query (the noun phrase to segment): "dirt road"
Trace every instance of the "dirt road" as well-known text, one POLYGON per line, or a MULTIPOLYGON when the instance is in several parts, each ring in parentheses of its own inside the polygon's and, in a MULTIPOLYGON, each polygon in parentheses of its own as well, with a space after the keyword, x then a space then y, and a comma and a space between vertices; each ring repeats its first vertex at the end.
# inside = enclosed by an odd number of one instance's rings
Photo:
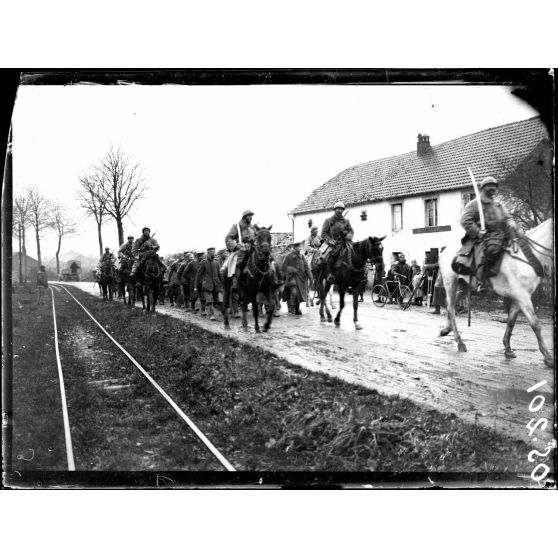
MULTIPOLYGON (((511 437, 529 441, 534 449, 542 450, 552 438, 554 418, 554 375, 552 369, 545 367, 533 332, 522 316, 518 319, 512 339, 512 347, 516 350, 517 358, 512 360, 504 359, 502 339, 505 328, 502 314, 474 313, 471 328, 467 327, 466 318, 458 318, 463 338, 468 348, 468 353, 458 353, 452 335, 442 338, 437 335, 446 318, 428 314, 425 308, 412 307, 403 312, 397 305, 378 308, 373 305, 368 292, 364 304, 359 305, 359 320, 364 329, 356 332, 352 320, 352 307, 345 307, 341 327, 320 323, 317 308, 303 309, 304 316, 288 316, 284 303, 280 318, 275 318, 269 333, 256 335, 252 327, 246 333, 240 326, 240 320, 232 320, 232 330, 225 332, 222 322, 209 320, 166 305, 156 311, 198 324, 207 329, 266 350, 291 362, 313 371, 332 375, 349 382, 357 383, 385 394, 406 397, 422 405, 455 414, 465 420, 485 425, 511 437), (538 431, 529 439, 527 425, 531 419, 541 417, 549 421, 545 432, 538 431), (544 396, 544 403, 538 412, 531 412, 528 405, 536 394, 544 396), (543 380, 547 383, 529 393, 527 389, 543 380)), ((543 323, 543 334, 549 347, 553 347, 553 323, 547 318, 543 323)), ((98 288, 91 283, 71 283, 91 294, 99 295, 98 288)))

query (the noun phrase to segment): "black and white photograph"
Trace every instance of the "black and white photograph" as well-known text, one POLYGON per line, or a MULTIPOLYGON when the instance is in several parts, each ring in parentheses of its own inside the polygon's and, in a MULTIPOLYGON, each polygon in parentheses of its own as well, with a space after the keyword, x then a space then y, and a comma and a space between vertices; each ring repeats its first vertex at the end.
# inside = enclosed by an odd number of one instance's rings
POLYGON ((28 71, 19 74, 7 120, 2 197, 3 418, 4 484, 13 487, 145 488, 248 487, 547 488, 555 484, 555 319, 553 75, 547 70, 337 70, 28 71))

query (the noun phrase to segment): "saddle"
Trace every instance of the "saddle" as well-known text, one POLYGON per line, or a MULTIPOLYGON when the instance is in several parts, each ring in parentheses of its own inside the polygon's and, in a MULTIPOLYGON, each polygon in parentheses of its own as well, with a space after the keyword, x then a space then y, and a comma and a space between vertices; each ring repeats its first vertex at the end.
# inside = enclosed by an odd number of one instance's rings
POLYGON ((465 236, 462 240, 462 246, 452 261, 451 266, 454 272, 460 275, 472 278, 473 284, 475 279, 480 282, 483 276, 488 277, 494 277, 498 274, 505 250, 506 239, 497 238, 488 238, 487 241, 476 242, 465 236), (488 260, 485 254, 490 251, 498 254, 488 260), (486 265, 490 268, 484 269, 486 265))

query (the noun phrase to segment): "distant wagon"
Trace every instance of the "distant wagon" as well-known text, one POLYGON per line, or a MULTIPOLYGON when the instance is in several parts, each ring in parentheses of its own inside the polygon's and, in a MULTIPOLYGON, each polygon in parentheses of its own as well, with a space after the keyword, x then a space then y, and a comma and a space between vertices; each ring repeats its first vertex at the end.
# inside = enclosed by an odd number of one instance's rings
POLYGON ((76 260, 72 260, 66 263, 66 267, 62 269, 61 273, 61 277, 63 281, 80 281, 81 267, 81 262, 76 260))

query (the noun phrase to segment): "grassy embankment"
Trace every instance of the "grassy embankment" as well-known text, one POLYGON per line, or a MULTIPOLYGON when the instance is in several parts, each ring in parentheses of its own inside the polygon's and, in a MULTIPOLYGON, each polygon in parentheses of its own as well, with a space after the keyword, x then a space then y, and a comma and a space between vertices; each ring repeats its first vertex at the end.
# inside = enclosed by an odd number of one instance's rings
MULTIPOLYGON (((409 400, 381 395, 376 392, 307 371, 260 350, 206 331, 198 327, 164 315, 147 315, 140 310, 132 311, 120 304, 105 302, 76 290, 76 294, 102 324, 110 324, 111 334, 122 343, 198 425, 238 470, 411 471, 501 472, 525 470, 528 448, 523 442, 507 439, 487 429, 464 423, 455 416, 421 408, 409 400)), ((130 410, 128 403, 137 396, 147 397, 154 389, 136 372, 131 391, 122 396, 118 413, 129 419, 129 426, 140 428, 170 420, 168 409, 137 406, 130 410)), ((102 445, 103 407, 99 406, 96 412, 83 412, 73 404, 75 411, 80 411, 81 428, 102 445)), ((80 404, 84 409, 91 408, 91 397, 85 394, 80 404)), ((84 312, 74 303, 74 311, 84 312)), ((71 366, 80 368, 77 359, 71 366)), ((124 450, 118 459, 126 459, 124 450)), ((118 361, 114 367, 126 366, 118 361)), ((155 447, 153 461, 159 451, 155 447)))

